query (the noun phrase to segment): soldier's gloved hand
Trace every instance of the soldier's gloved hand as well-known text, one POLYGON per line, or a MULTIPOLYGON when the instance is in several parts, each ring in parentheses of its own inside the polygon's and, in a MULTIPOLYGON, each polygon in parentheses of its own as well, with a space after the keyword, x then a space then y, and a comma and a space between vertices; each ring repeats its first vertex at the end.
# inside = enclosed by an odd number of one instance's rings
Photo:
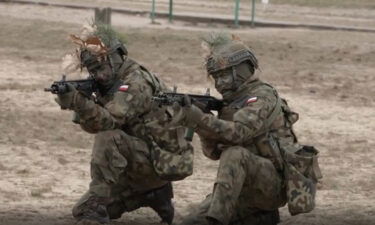
POLYGON ((56 96, 58 96, 55 100, 60 106, 62 110, 69 109, 73 109, 74 100, 78 92, 73 85, 72 85, 68 83, 67 86, 67 92, 63 94, 59 94, 56 96))
POLYGON ((197 125, 201 120, 204 115, 204 114, 201 109, 196 106, 191 104, 191 101, 188 95, 185 95, 183 101, 182 106, 176 102, 173 106, 174 112, 174 117, 172 121, 173 124, 179 125, 191 128, 193 128, 197 127, 197 125))
POLYGON ((192 102, 192 104, 199 108, 202 112, 207 113, 211 113, 210 110, 207 109, 205 104, 202 103, 198 101, 194 102, 192 102))

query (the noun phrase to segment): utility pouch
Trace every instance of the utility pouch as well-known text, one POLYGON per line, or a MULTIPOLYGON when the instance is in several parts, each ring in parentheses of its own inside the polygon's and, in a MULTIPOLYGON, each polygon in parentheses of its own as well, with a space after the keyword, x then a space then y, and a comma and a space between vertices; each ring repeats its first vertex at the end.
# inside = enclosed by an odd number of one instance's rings
POLYGON ((175 181, 184 179, 185 177, 190 176, 193 172, 193 149, 189 148, 180 153, 173 153, 165 150, 155 145, 151 152, 152 160, 155 172, 157 173, 159 177, 165 180, 171 181, 175 181))
POLYGON ((159 177, 165 180, 172 181, 182 180, 193 173, 193 162, 194 154, 193 147, 189 144, 185 144, 186 140, 183 139, 185 129, 178 130, 179 142, 179 147, 178 151, 168 151, 162 148, 154 141, 152 141, 151 154, 152 161, 155 171, 159 177))
POLYGON ((283 170, 284 164, 284 162, 280 152, 279 144, 278 143, 274 136, 269 132, 266 132, 268 133, 258 136, 255 140, 255 144, 261 156, 266 158, 270 160, 274 165, 276 169, 280 171, 283 170))
POLYGON ((318 152, 313 146, 304 146, 294 153, 286 150, 283 152, 285 164, 284 174, 286 181, 286 185, 288 204, 288 208, 291 215, 296 215, 300 213, 305 213, 309 212, 314 209, 315 205, 316 183, 322 176, 319 167, 317 160, 317 156, 318 152))

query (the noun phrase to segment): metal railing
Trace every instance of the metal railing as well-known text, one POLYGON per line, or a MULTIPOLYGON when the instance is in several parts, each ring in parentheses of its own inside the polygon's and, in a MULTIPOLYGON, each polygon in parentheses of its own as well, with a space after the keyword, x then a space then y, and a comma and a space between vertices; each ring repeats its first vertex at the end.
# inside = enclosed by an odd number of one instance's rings
MULTIPOLYGON (((234 24, 237 28, 240 24, 239 25, 240 8, 240 4, 241 0, 234 0, 235 5, 234 10, 234 24)), ((155 23, 156 13, 156 0, 152 0, 150 16, 152 23, 155 23)), ((254 27, 255 25, 255 5, 256 0, 250 0, 251 2, 251 26, 254 27)), ((169 4, 168 17, 170 23, 174 22, 173 21, 173 7, 174 5, 173 0, 169 0, 169 4)))

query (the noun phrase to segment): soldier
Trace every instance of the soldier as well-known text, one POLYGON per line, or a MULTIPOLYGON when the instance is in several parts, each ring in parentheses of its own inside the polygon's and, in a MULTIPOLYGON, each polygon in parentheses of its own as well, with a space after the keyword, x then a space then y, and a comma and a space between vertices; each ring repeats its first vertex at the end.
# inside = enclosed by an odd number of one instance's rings
POLYGON ((91 182, 88 190, 73 208, 73 215, 80 224, 107 224, 112 219, 120 218, 123 213, 132 211, 141 207, 150 207, 157 212, 164 223, 171 224, 174 216, 174 208, 171 201, 173 197, 172 185, 170 181, 182 179, 192 173, 193 147, 183 139, 184 129, 165 129, 163 124, 168 120, 167 109, 156 107, 151 102, 152 96, 162 91, 168 90, 164 83, 146 69, 127 56, 127 50, 114 31, 108 25, 97 25, 85 29, 80 36, 70 35, 73 42, 79 45, 75 55, 78 57, 82 70, 83 66, 95 80, 98 86, 98 90, 94 96, 86 96, 69 84, 67 93, 58 95, 57 101, 61 108, 75 111, 75 119, 85 131, 96 134, 91 159, 91 182))
POLYGON ((254 73, 258 67, 258 61, 252 51, 238 39, 232 39, 223 35, 212 35, 205 43, 209 51, 206 60, 207 73, 215 80, 215 87, 223 97, 224 107, 218 112, 218 116, 203 113, 198 106, 191 104, 190 99, 186 96, 184 106, 175 105, 176 116, 173 121, 178 125, 194 128, 201 140, 204 155, 213 160, 220 160, 216 181, 212 193, 202 202, 197 211, 192 213, 182 220, 181 225, 201 225, 205 224, 228 225, 273 225, 279 222, 278 208, 288 203, 289 210, 292 215, 311 211, 314 207, 315 185, 320 176, 316 158, 317 151, 314 147, 299 145, 292 126, 298 119, 298 114, 291 111, 285 100, 280 98, 276 90, 268 84, 261 81, 254 73))

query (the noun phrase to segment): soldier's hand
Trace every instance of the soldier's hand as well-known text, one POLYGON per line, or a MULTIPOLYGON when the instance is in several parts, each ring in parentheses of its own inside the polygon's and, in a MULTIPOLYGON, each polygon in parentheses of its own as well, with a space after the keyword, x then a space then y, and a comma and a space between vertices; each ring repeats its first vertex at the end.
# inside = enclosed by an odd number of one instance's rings
POLYGON ((174 112, 174 116, 171 123, 177 125, 179 125, 191 128, 195 128, 200 121, 204 115, 204 114, 201 109, 191 103, 189 96, 185 95, 183 101, 182 106, 176 102, 173 106, 174 112))
POLYGON ((66 109, 73 109, 74 99, 78 92, 77 91, 73 85, 69 84, 67 84, 67 92, 63 94, 58 94, 56 99, 55 97, 55 101, 60 105, 61 109, 65 110, 66 109))
POLYGON ((185 122, 187 127, 194 128, 195 128, 200 121, 201 121, 204 114, 201 109, 194 105, 192 105, 188 107, 185 107, 185 111, 186 117, 185 122))
POLYGON ((211 110, 208 110, 206 105, 203 103, 198 101, 195 101, 191 103, 196 106, 202 111, 205 113, 208 113, 213 114, 209 111, 211 110))

